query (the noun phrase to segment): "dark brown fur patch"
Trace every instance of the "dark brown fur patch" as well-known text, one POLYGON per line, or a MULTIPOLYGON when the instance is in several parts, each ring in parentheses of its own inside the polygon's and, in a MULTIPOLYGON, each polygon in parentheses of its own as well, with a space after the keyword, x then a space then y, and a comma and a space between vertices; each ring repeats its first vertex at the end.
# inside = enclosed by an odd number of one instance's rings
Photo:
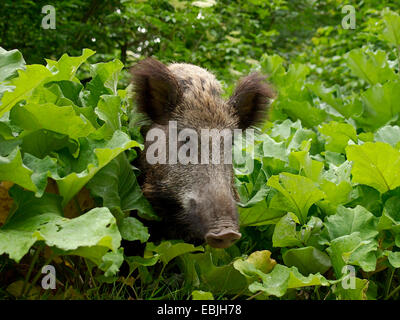
POLYGON ((265 77, 257 73, 253 73, 241 79, 238 84, 235 91, 231 97, 228 103, 234 107, 239 117, 240 121, 239 126, 243 129, 256 124, 266 118, 266 114, 270 101, 274 96, 274 92, 265 81, 264 83, 265 77))
POLYGON ((135 97, 139 110, 149 115, 152 120, 157 123, 166 123, 168 120, 168 115, 180 101, 182 97, 182 92, 175 77, 165 65, 155 59, 147 58, 141 61, 135 66, 131 70, 133 78, 135 97))

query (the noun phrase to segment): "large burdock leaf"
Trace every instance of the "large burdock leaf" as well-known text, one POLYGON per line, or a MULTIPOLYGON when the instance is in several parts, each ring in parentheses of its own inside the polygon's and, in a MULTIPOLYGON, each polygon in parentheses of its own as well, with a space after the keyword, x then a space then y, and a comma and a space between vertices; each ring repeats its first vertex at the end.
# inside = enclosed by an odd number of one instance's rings
POLYGON ((285 265, 290 267, 294 266, 304 275, 308 275, 311 273, 319 273, 324 274, 332 265, 329 256, 325 253, 313 247, 307 247, 291 249, 285 252, 282 256, 285 265))
POLYGON ((109 94, 117 95, 118 76, 123 67, 122 62, 117 59, 106 63, 98 63, 90 66, 90 73, 93 79, 87 84, 86 88, 88 91, 83 95, 83 99, 84 105, 90 107, 95 108, 97 105, 99 100, 102 95, 111 95, 109 94))
POLYGON ((76 72, 82 63, 86 61, 89 57, 96 53, 94 51, 86 48, 82 50, 82 55, 77 57, 71 57, 67 54, 63 54, 58 61, 53 61, 46 58, 47 66, 53 73, 54 71, 54 76, 49 79, 49 81, 72 80, 75 78, 76 72))
POLYGON ((121 122, 119 114, 121 111, 121 104, 122 102, 120 96, 108 95, 104 95, 100 97, 98 105, 95 110, 96 113, 100 119, 104 121, 111 132, 121 129, 121 122))
POLYGON ((0 230, 0 254, 6 253, 17 262, 27 253, 29 249, 36 241, 43 240, 48 246, 52 246, 65 251, 75 250, 81 247, 103 247, 116 251, 120 245, 121 239, 115 219, 108 208, 95 208, 85 214, 74 219, 67 219, 62 216, 61 199, 58 195, 45 193, 41 198, 36 198, 32 192, 24 191, 18 187, 13 187, 10 192, 16 204, 16 210, 11 213, 5 225, 0 230))
POLYGON ((302 224, 306 223, 306 220, 309 208, 318 201, 324 198, 324 194, 315 184, 311 179, 301 176, 288 173, 281 173, 281 174, 273 176, 268 180, 267 184, 281 192, 271 200, 270 207, 287 210, 296 214, 302 224))
POLYGON ((375 130, 391 121, 397 117, 400 111, 400 82, 398 81, 389 81, 382 85, 378 84, 372 86, 361 95, 362 100, 365 106, 363 116, 357 119, 361 124, 365 124, 375 130))
POLYGON ((285 213, 285 211, 269 208, 268 207, 266 201, 262 200, 250 208, 246 208, 238 207, 240 224, 241 227, 250 226, 258 226, 277 223, 280 219, 285 213))
POLYGON ((354 144, 358 141, 355 127, 347 123, 340 123, 333 121, 328 123, 322 124, 318 129, 326 138, 325 150, 341 153, 345 153, 345 148, 351 140, 354 144))
POLYGON ((358 265, 366 272, 375 270, 377 258, 376 253, 378 242, 374 239, 378 233, 377 228, 377 218, 364 208, 359 206, 353 209, 341 207, 338 208, 338 213, 332 216, 328 217, 325 223, 326 229, 330 239, 330 247, 326 250, 329 254, 337 277, 340 278, 342 275, 342 268, 348 264, 358 265))
POLYGON ((389 65, 387 55, 385 51, 379 50, 375 52, 371 52, 362 48, 360 49, 355 49, 349 52, 347 56, 347 63, 350 68, 355 75, 368 82, 369 84, 374 85, 378 83, 383 83, 389 80, 392 80, 396 78, 396 75, 393 70, 389 65))
POLYGON ((266 274, 259 270, 251 262, 239 259, 234 262, 234 267, 247 278, 253 280, 249 287, 250 292, 254 292, 263 291, 267 296, 271 295, 281 297, 286 293, 288 289, 319 285, 327 286, 331 283, 320 274, 311 274, 306 277, 299 272, 296 267, 289 268, 280 264, 276 265, 270 273, 266 274), (258 279, 255 282, 254 279, 258 279))
POLYGON ((275 109, 281 109, 294 120, 300 119, 302 123, 305 126, 310 128, 318 125, 325 121, 327 117, 327 113, 323 110, 312 106, 308 101, 299 101, 293 100, 289 98, 285 98, 278 101, 276 105, 278 107, 275 109))
POLYGON ((345 235, 350 235, 353 233, 358 232, 360 237, 364 240, 374 238, 378 233, 376 228, 378 219, 371 213, 363 207, 359 206, 353 209, 340 206, 337 211, 337 214, 327 217, 327 222, 326 220, 325 225, 331 240, 338 238, 345 235))
POLYGON ((298 232, 296 230, 296 223, 299 223, 297 216, 290 212, 283 217, 278 222, 275 227, 274 232, 272 239, 274 247, 287 247, 298 246, 302 245, 302 243, 298 236, 298 232))
POLYGON ((0 181, 10 181, 15 183, 29 190, 37 192, 37 187, 33 182, 31 178, 33 172, 31 169, 24 165, 21 157, 21 153, 19 148, 15 148, 7 157, 0 156, 0 181))
POLYGON ((79 247, 89 247, 97 245, 105 247, 115 251, 120 245, 121 237, 119 233, 115 218, 110 212, 108 208, 94 208, 83 215, 73 219, 62 218, 51 221, 43 226, 33 234, 40 240, 44 240, 47 245, 56 247, 63 250, 73 250, 79 247))
POLYGON ((386 27, 382 34, 382 38, 390 43, 395 46, 398 47, 400 46, 400 17, 398 13, 386 9, 383 13, 383 19, 386 26, 386 27))
POLYGON ((21 53, 17 50, 13 50, 7 51, 0 47, 0 82, 9 79, 17 74, 16 70, 23 69, 25 65, 25 62, 23 58, 21 53))
MULTIPOLYGON (((200 289, 210 291, 214 294, 236 294, 240 293, 244 294, 248 293, 248 289, 249 281, 237 269, 232 262, 224 265, 217 265, 211 252, 208 251, 201 254, 190 254, 190 258, 195 262, 195 268, 199 281, 200 289)), ((253 264, 246 262, 250 264, 254 268, 255 268, 253 264)))
POLYGON ((376 143, 368 142, 362 145, 351 145, 346 148, 346 152, 348 160, 353 161, 352 173, 353 177, 353 182, 364 184, 372 187, 383 193, 394 189, 400 185, 400 151, 395 149, 387 143, 377 142, 376 143))
POLYGON ((119 208, 123 211, 138 210, 140 216, 149 219, 158 219, 150 204, 144 196, 138 183, 132 167, 124 154, 120 154, 96 174, 89 182, 87 186, 91 191, 93 196, 103 198, 103 206, 111 208, 119 208))
POLYGON ((6 112, 10 110, 16 103, 31 96, 32 93, 35 88, 42 84, 44 80, 52 75, 51 71, 45 67, 41 65, 28 65, 24 71, 18 69, 18 77, 14 78, 6 83, 8 86, 12 86, 16 88, 12 91, 5 92, 1 100, 0 109, 0 117, 6 112))
POLYGON ((120 131, 116 131, 111 139, 105 142, 91 141, 89 143, 87 152, 82 152, 79 161, 86 161, 85 157, 90 154, 95 154, 97 158, 97 163, 89 162, 84 170, 78 173, 74 172, 62 178, 56 178, 60 193, 63 197, 63 205, 66 205, 73 196, 102 168, 122 152, 130 148, 141 146, 138 142, 130 140, 130 138, 124 133, 120 131))
POLYGON ((81 116, 76 115, 73 106, 57 106, 52 103, 46 103, 44 104, 29 104, 22 106, 15 107, 11 112, 10 117, 12 121, 20 127, 27 131, 32 131, 44 129, 67 135, 73 139, 77 139, 80 137, 85 137, 94 132, 95 129, 88 120, 85 119, 81 116))
POLYGON ((375 141, 388 143, 389 144, 394 147, 398 149, 400 149, 400 127, 398 126, 392 126, 389 125, 382 127, 374 134, 375 141))

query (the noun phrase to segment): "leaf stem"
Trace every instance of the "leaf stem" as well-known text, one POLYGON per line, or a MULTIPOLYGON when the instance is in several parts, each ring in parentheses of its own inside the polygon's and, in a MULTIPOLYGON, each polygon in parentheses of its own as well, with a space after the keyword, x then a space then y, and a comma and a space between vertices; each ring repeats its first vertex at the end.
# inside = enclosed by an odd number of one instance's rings
MULTIPOLYGON (((40 270, 33 279, 32 281, 29 285, 25 294, 25 296, 28 296, 32 288, 36 283, 39 278, 42 274, 41 270, 40 270)), ((53 253, 51 253, 48 259, 45 261, 44 266, 49 264, 53 259, 55 256, 55 254, 53 253)))
POLYGON ((158 287, 161 277, 162 274, 166 266, 166 264, 163 264, 163 266, 160 272, 159 277, 158 277, 154 288, 152 292, 150 297, 152 297, 153 296, 155 292, 158 287))
POLYGON ((393 278, 395 271, 394 267, 391 271, 390 269, 390 275, 389 275, 386 287, 385 294, 385 298, 388 297, 389 293, 393 278))
POLYGON ((385 299, 386 300, 388 300, 389 299, 399 291, 400 291, 400 285, 394 289, 385 299))
POLYGON ((35 252, 34 256, 29 267, 28 272, 25 278, 24 282, 20 295, 20 297, 23 297, 25 291, 27 286, 27 284, 31 275, 35 264, 38 259, 39 255, 43 248, 43 244, 41 243, 39 243, 38 247, 35 252))

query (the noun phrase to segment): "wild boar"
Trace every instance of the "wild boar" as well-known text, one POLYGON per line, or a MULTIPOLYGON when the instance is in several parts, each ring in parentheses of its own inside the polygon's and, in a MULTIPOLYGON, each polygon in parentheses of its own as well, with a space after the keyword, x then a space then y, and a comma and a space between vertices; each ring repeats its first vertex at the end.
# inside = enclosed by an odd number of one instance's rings
POLYGON ((213 74, 202 68, 191 64, 174 63, 167 66, 151 57, 141 61, 132 68, 134 96, 138 109, 148 115, 152 122, 146 134, 145 148, 141 154, 139 166, 144 175, 143 192, 155 210, 162 218, 162 230, 165 236, 171 238, 180 238, 193 243, 207 242, 211 247, 226 248, 240 238, 237 207, 238 195, 234 185, 234 176, 232 162, 226 161, 221 147, 216 158, 211 159, 211 152, 205 156, 199 152, 190 155, 190 161, 177 161, 176 155, 181 147, 193 143, 201 149, 212 147, 222 141, 232 147, 232 138, 225 139, 226 134, 236 129, 245 129, 263 119, 274 93, 261 74, 253 73, 240 80, 232 96, 227 100, 223 99, 221 86, 213 74), (155 140, 154 131, 165 135, 165 146, 157 149, 153 155, 158 159, 165 159, 163 163, 149 160, 149 151, 155 140), (204 139, 204 133, 207 129, 214 132, 204 139), (180 135, 185 129, 189 132, 183 140, 180 135), (176 130, 178 137, 172 137, 174 131, 171 128, 176 130), (176 153, 171 152, 171 146, 176 148, 176 153), (225 134, 218 135, 222 130, 225 134))

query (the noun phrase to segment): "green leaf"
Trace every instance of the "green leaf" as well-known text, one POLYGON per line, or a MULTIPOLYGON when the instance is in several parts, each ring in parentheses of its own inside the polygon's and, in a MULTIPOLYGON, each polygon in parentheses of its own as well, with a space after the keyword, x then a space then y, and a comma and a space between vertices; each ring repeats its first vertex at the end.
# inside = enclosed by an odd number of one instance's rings
POLYGON ((374 238, 378 235, 377 226, 377 218, 364 208, 359 206, 353 209, 341 207, 338 208, 338 213, 328 217, 325 226, 331 240, 330 246, 327 250, 331 258, 334 269, 337 277, 341 277, 342 268, 347 264, 353 264, 362 267, 364 271, 371 271, 375 270, 377 257, 376 252, 378 244, 374 238))
POLYGON ((200 290, 194 290, 192 293, 192 300, 214 300, 213 294, 211 292, 207 292, 200 290))
POLYGON ((21 153, 19 148, 15 148, 7 157, 0 156, 0 181, 10 181, 15 183, 27 189, 28 190, 36 192, 38 190, 36 185, 33 183, 32 178, 33 171, 24 165, 21 157, 21 153))
POLYGON ((82 63, 86 61, 86 60, 96 52, 89 49, 83 49, 82 55, 77 57, 71 57, 67 54, 63 54, 61 58, 57 62, 52 60, 46 59, 47 64, 48 62, 48 67, 51 71, 55 73, 53 77, 51 77, 50 81, 73 80, 76 72, 82 63))
POLYGON ((288 213, 288 214, 281 218, 277 224, 276 224, 272 238, 274 248, 275 247, 282 247, 301 246, 302 242, 299 240, 297 231, 296 230, 296 222, 299 223, 297 216, 292 213, 288 213))
POLYGON ((375 133, 374 137, 375 141, 388 143, 389 144, 395 148, 400 149, 400 143, 399 145, 400 139, 400 127, 398 126, 392 126, 388 125, 381 128, 375 133))
POLYGON ((45 240, 46 244, 50 246, 55 246, 60 249, 65 250, 73 250, 79 247, 84 246, 88 247, 98 245, 106 247, 114 251, 116 251, 120 245, 121 239, 115 219, 108 208, 95 208, 76 218, 72 219, 61 218, 50 222, 43 226, 34 234, 40 240, 45 240))
POLYGON ((288 99, 282 99, 276 103, 276 109, 280 109, 284 111, 288 116, 295 121, 298 119, 300 119, 303 125, 310 128, 318 125, 325 121, 327 117, 327 113, 323 110, 312 106, 308 101, 299 101, 288 99))
POLYGON ((148 234, 148 229, 137 219, 133 217, 126 217, 120 222, 119 227, 120 232, 123 239, 130 241, 139 240, 143 243, 147 241, 150 236, 149 232, 148 234))
POLYGON ((54 131, 68 136, 73 139, 77 139, 80 137, 85 137, 96 130, 91 124, 91 123, 81 116, 76 115, 73 106, 66 106, 60 107, 51 103, 41 104, 42 105, 33 104, 29 104, 22 106, 15 107, 11 112, 10 117, 12 121, 20 127, 28 131, 33 131, 43 129, 54 131), (68 122, 68 126, 64 124, 68 122))
POLYGON ((385 30, 383 30, 382 34, 382 38, 388 42, 398 47, 400 46, 400 17, 398 13, 387 9, 383 11, 383 20, 386 26, 385 30))
POLYGON ((98 105, 95 110, 96 114, 98 115, 100 119, 104 121, 112 133, 113 132, 121 129, 121 123, 119 114, 121 110, 121 98, 118 96, 104 95, 100 97, 98 105))
POLYGON ((340 123, 333 121, 328 123, 322 124, 318 129, 322 134, 326 136, 325 150, 327 150, 339 153, 345 153, 345 148, 348 144, 350 140, 351 141, 356 144, 358 140, 355 128, 351 125, 346 123, 340 123))
POLYGON ((343 288, 343 287, 340 282, 334 290, 334 291, 337 295, 339 300, 367 300, 367 292, 369 284, 369 281, 366 279, 354 278, 355 284, 355 288, 343 288))
POLYGON ((304 275, 308 275, 311 273, 325 273, 331 266, 330 258, 327 254, 311 246, 301 248, 291 249, 285 252, 282 256, 285 265, 289 267, 294 266, 304 275))
POLYGON ((309 152, 310 146, 311 144, 309 140, 306 145, 305 150, 294 152, 291 153, 289 157, 289 162, 291 167, 299 171, 299 174, 304 174, 305 176, 313 181, 318 182, 324 165, 323 162, 311 159, 309 152))
POLYGON ((400 229, 400 197, 396 196, 389 198, 386 202, 383 210, 382 215, 379 220, 378 227, 377 225, 378 230, 388 230, 392 229, 397 233, 400 229))
MULTIPOLYGON (((209 250, 201 254, 190 254, 190 258, 195 261, 195 269, 197 272, 199 279, 200 289, 206 291, 210 291, 214 294, 236 294, 241 293, 245 295, 248 291, 247 287, 249 283, 245 277, 238 271, 233 262, 226 264, 216 266, 215 258, 209 250)), ((254 264, 248 263, 254 268, 254 264)))
MULTIPOLYGON (((135 141, 130 140, 126 134, 120 131, 116 131, 111 139, 106 142, 97 142, 93 141, 89 143, 88 148, 92 154, 94 153, 97 159, 97 163, 88 163, 84 171, 77 173, 73 172, 62 178, 54 178, 56 179, 60 194, 63 196, 63 205, 66 205, 73 196, 102 168, 122 152, 126 150, 140 145, 135 141)), ((82 157, 85 157, 84 152, 82 157)))
POLYGON ((358 233, 361 239, 365 240, 373 238, 379 233, 376 229, 377 223, 377 218, 367 210, 359 205, 355 208, 347 208, 340 206, 337 210, 337 214, 327 217, 325 224, 328 233, 331 240, 338 238, 345 235, 350 235, 353 233, 358 233))
POLYGON ((21 53, 17 50, 13 50, 7 51, 0 47, 0 82, 7 80, 17 75, 16 71, 24 68, 25 66, 25 62, 21 53))
POLYGON ((277 176, 272 176, 268 181, 267 185, 277 189, 285 199, 284 203, 281 198, 274 197, 271 201, 270 207, 284 209, 296 214, 302 224, 305 224, 309 208, 318 201, 324 198, 324 193, 315 185, 313 181, 308 178, 288 173, 282 173, 277 176))
POLYGON ((98 63, 90 66, 90 72, 92 79, 85 88, 89 91, 83 96, 84 106, 96 107, 101 96, 104 95, 111 95, 109 94, 117 95, 117 90, 118 78, 119 74, 123 67, 123 65, 118 59, 105 63, 98 63))
POLYGON ((1 100, 0 109, 0 117, 6 112, 10 110, 16 103, 22 100, 26 99, 32 95, 33 90, 43 83, 44 80, 53 75, 48 69, 41 65, 27 65, 25 71, 18 70, 18 77, 14 78, 7 83, 7 85, 13 86, 16 88, 10 92, 5 92, 1 100))
POLYGON ((382 85, 378 84, 371 87, 362 94, 361 97, 365 107, 362 117, 357 118, 357 121, 361 123, 361 125, 365 125, 375 130, 391 121, 396 120, 400 111, 400 81, 389 81, 382 85))
POLYGON ((285 214, 285 211, 274 209, 268 208, 266 201, 261 201, 249 208, 238 207, 239 215, 240 226, 244 227, 247 226, 258 226, 277 223, 281 217, 285 214))
POLYGON ((387 253, 388 259, 391 265, 395 268, 400 268, 400 252, 394 252, 388 251, 387 253))
POLYGON ((266 274, 256 268, 253 264, 239 259, 234 262, 234 267, 242 273, 243 275, 252 280, 255 278, 261 279, 261 282, 257 281, 252 282, 249 286, 249 290, 254 293, 260 291, 269 296, 271 295, 281 297, 286 293, 288 289, 319 285, 326 286, 330 284, 321 274, 310 274, 307 278, 300 274, 296 267, 289 268, 280 264, 276 265, 270 273, 266 274))
POLYGON ((125 260, 128 264, 130 269, 130 272, 132 272, 138 268, 139 266, 143 266, 147 267, 148 266, 152 266, 156 264, 159 260, 159 256, 160 255, 156 254, 149 258, 146 258, 138 256, 127 256, 126 255, 125 260))
POLYGON ((380 142, 373 143, 368 142, 360 146, 358 145, 347 146, 346 151, 347 157, 349 161, 353 161, 352 173, 353 177, 353 182, 367 185, 377 189, 381 194, 400 186, 400 152, 388 144, 380 142))
POLYGON ((120 245, 121 239, 115 219, 107 208, 96 208, 91 210, 83 215, 73 219, 62 218, 61 199, 58 195, 45 193, 41 198, 36 198, 33 193, 20 189, 22 188, 13 187, 10 192, 14 200, 18 204, 15 212, 13 212, 4 226, 0 228, 0 254, 6 253, 9 254, 10 258, 18 262, 28 251, 31 246, 37 241, 43 240, 49 246, 53 246, 65 251, 75 250, 81 247, 92 247, 99 246, 116 251, 120 245))
POLYGON ((204 251, 204 248, 200 246, 195 247, 191 244, 185 243, 176 243, 174 244, 169 241, 163 241, 160 245, 156 246, 151 242, 147 243, 146 247, 146 251, 154 252, 159 255, 160 259, 166 266, 169 262, 173 259, 181 255, 192 252, 200 251, 204 251))
POLYGON ((128 160, 125 154, 120 154, 102 169, 88 182, 87 186, 91 191, 93 196, 103 198, 103 206, 111 208, 119 208, 123 211, 138 210, 140 216, 149 219, 159 219, 155 214, 151 206, 147 200, 143 195, 140 187, 136 179, 133 169, 128 160))
POLYGON ((64 148, 69 149, 72 154, 77 150, 78 144, 74 141, 69 139, 69 137, 65 135, 43 129, 31 132, 27 132, 22 135, 22 140, 21 149, 26 153, 28 153, 38 158, 43 158, 52 153, 57 152, 64 148))
POLYGON ((99 266, 99 270, 100 269, 105 272, 104 275, 106 277, 112 276, 116 274, 119 270, 124 260, 123 252, 123 248, 120 248, 116 251, 111 251, 102 256, 102 262, 99 266))
POLYGON ((347 61, 348 65, 354 74, 367 82, 372 85, 379 83, 383 83, 389 80, 392 80, 396 78, 396 75, 393 70, 388 63, 387 55, 384 51, 380 50, 375 52, 371 52, 363 48, 361 49, 355 49, 349 52, 347 56, 347 61))

